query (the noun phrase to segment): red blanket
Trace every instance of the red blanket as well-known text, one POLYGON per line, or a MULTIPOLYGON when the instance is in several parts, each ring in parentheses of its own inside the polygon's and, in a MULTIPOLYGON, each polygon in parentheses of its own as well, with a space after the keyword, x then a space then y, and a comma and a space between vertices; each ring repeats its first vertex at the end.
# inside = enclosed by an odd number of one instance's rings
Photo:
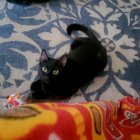
POLYGON ((109 101, 104 101, 81 103, 74 104, 58 103, 45 103, 31 104, 25 105, 11 109, 3 110, 0 111, 0 140, 14 140, 12 139, 19 140, 107 140, 140 140, 140 104, 139 99, 134 99, 130 97, 126 97, 116 103, 109 101))

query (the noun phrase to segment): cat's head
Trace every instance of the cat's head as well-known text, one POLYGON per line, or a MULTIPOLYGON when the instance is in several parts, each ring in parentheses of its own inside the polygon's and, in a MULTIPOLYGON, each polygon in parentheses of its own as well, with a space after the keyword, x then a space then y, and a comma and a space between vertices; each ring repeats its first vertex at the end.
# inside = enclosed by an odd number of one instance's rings
POLYGON ((62 55, 59 59, 55 59, 48 57, 48 56, 45 50, 43 49, 41 53, 40 62, 40 77, 43 82, 48 83, 52 80, 53 80, 57 78, 61 75, 62 71, 65 66, 67 62, 68 56, 66 54, 62 55))

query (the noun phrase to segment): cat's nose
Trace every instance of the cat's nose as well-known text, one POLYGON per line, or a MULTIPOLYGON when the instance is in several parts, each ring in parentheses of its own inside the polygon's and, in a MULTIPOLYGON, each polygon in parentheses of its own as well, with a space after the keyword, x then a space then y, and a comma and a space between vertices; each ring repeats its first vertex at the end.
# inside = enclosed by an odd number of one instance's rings
POLYGON ((44 80, 46 84, 47 83, 49 82, 49 78, 47 77, 46 76, 44 80))

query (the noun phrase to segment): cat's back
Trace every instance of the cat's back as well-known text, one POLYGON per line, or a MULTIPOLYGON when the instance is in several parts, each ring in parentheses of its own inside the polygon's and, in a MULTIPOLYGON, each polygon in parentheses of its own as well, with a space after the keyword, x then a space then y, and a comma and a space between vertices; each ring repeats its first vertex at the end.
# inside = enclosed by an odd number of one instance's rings
POLYGON ((74 60, 79 64, 83 66, 87 64, 88 64, 89 61, 94 60, 97 56, 102 46, 101 45, 99 42, 95 42, 92 38, 88 38, 84 39, 84 40, 81 45, 77 46, 75 46, 75 48, 70 51, 69 56, 70 58, 74 60))

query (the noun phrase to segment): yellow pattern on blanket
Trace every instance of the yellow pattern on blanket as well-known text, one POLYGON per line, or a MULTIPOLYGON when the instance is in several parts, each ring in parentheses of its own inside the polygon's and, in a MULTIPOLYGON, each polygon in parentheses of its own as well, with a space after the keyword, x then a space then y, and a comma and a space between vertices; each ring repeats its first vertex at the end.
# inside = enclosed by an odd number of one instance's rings
POLYGON ((12 109, 2 110, 0 112, 0 140, 114 140, 118 139, 131 140, 140 140, 140 105, 139 100, 129 97, 125 97, 116 103, 109 101, 104 101, 81 103, 74 104, 60 103, 47 103, 29 104, 17 107, 12 109))

